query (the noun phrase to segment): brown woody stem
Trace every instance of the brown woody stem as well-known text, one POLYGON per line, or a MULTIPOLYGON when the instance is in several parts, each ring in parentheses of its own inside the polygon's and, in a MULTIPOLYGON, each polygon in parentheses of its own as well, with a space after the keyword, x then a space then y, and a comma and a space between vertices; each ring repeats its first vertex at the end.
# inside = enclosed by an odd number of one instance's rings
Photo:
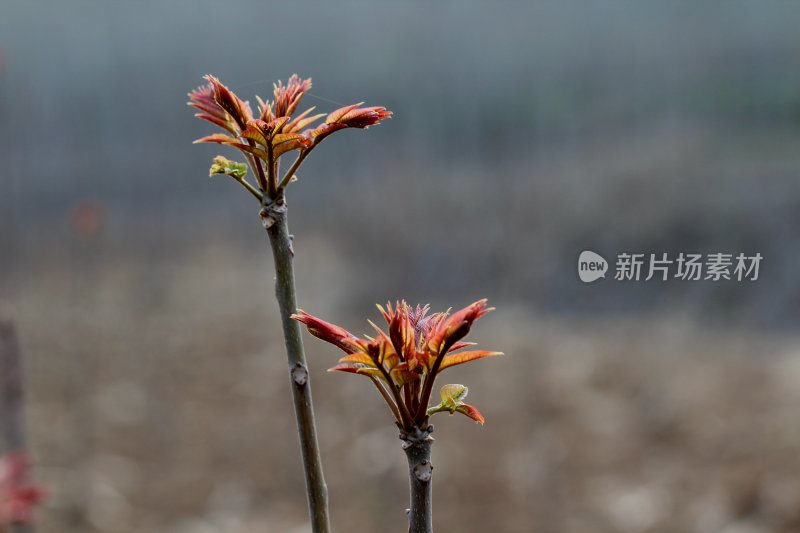
POLYGON ((403 441, 403 448, 407 457, 409 468, 410 490, 410 507, 408 511, 409 527, 409 533, 432 533, 432 476, 431 451, 433 443, 433 439, 430 435, 434 427, 430 426, 425 432, 415 427, 411 432, 401 433, 400 437, 403 441))
POLYGON ((310 518, 313 533, 330 533, 327 489, 323 474, 314 416, 311 389, 299 323, 289 318, 297 310, 293 268, 293 255, 292 242, 288 230, 286 204, 281 194, 277 199, 263 207, 260 213, 263 224, 268 234, 273 254, 276 274, 275 289, 279 306, 288 361, 295 413, 305 474, 310 518))

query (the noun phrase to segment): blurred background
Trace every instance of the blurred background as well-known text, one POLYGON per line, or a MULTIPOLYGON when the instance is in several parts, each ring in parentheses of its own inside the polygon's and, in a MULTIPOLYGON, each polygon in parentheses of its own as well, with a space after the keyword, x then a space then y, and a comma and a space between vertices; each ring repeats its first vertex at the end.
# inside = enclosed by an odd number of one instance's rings
MULTIPOLYGON (((0 10, 0 309, 17 324, 24 361, 27 428, 36 477, 51 494, 37 516, 43 532, 298 533, 310 532, 272 281, 271 255, 252 197, 224 177, 207 178, 211 157, 235 151, 190 142, 215 130, 185 107, 186 94, 212 72, 245 99, 270 96, 273 82, 295 73, 315 79, 305 103, 325 112, 359 100, 394 110, 394 118, 368 131, 346 131, 328 139, 304 166, 289 195, 300 307, 361 334, 377 316, 373 303, 399 298, 447 309, 487 296, 498 309, 475 326, 471 339, 508 355, 449 370, 449 381, 466 383, 488 422, 483 428, 457 417, 436 420, 435 524, 438 531, 549 533, 786 533, 800 531, 800 339, 794 329, 800 314, 800 3, 778 1, 512 2, 211 2, 206 0, 25 2, 6 0, 0 10), (764 258, 757 282, 578 281, 577 255, 586 248, 612 259, 619 253, 760 253, 764 258)), ((406 469, 395 427, 367 380, 324 372, 339 356, 332 347, 306 337, 335 531, 405 533, 406 469)))

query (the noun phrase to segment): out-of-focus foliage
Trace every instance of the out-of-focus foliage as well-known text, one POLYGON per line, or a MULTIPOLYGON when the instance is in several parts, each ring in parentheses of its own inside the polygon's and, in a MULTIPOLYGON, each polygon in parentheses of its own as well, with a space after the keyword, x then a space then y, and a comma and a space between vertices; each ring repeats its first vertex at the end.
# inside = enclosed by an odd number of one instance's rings
POLYGON ((28 480, 28 458, 24 453, 15 452, 0 457, 0 531, 5 531, 15 524, 29 523, 32 519, 34 507, 43 499, 44 493, 42 489, 28 480))

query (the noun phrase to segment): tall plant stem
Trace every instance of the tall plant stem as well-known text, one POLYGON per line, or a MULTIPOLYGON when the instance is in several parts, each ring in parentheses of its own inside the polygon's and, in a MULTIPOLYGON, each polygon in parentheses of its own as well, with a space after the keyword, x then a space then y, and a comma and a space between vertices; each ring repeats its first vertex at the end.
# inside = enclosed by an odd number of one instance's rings
MULTIPOLYGON (((21 356, 16 330, 13 321, 0 316, 0 390, 3 405, 0 411, 5 415, 2 424, 6 443, 10 451, 26 451, 26 447, 23 417, 23 382, 21 356)), ((34 529, 32 524, 16 524, 10 526, 9 533, 33 533, 34 529)))
POLYGON ((434 439, 429 435, 433 429, 431 425, 425 432, 416 428, 407 433, 402 433, 400 437, 403 441, 403 448, 407 457, 409 468, 410 490, 410 507, 408 511, 409 525, 409 533, 432 533, 432 476, 431 451, 434 439))
POLYGON ((293 269, 293 256, 292 241, 288 229, 286 204, 282 195, 264 206, 261 211, 262 222, 268 234, 274 259, 276 277, 275 284, 276 296, 279 306, 289 367, 289 372, 305 476, 310 517, 313 533, 330 533, 327 488, 324 478, 315 424, 310 381, 302 341, 299 323, 290 318, 296 311, 296 298, 293 269))

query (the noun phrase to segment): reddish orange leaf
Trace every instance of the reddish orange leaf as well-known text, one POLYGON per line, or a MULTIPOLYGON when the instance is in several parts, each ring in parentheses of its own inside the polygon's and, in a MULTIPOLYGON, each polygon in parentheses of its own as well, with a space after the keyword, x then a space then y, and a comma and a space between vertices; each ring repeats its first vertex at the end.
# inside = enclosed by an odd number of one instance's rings
POLYGON ((289 151, 300 149, 310 146, 312 144, 310 140, 300 134, 292 133, 282 133, 274 136, 273 141, 273 153, 274 157, 278 157, 289 151))
POLYGON ((302 133, 313 140, 315 144, 321 142, 324 138, 338 130, 346 128, 367 128, 391 117, 392 112, 383 107, 374 107, 360 108, 361 103, 343 107, 334 111, 327 116, 325 123, 311 130, 307 130, 302 133))
POLYGON ((305 312, 298 309, 298 313, 292 315, 291 318, 300 322, 306 325, 309 332, 313 335, 340 348, 349 354, 361 351, 365 351, 365 341, 359 339, 343 328, 324 321, 305 312))
POLYGON ((268 123, 270 131, 272 135, 280 133, 284 125, 289 121, 291 117, 287 116, 279 116, 268 123))
POLYGON ((214 124, 228 131, 233 134, 238 134, 239 130, 237 123, 225 109, 219 105, 215 99, 215 87, 211 83, 199 87, 188 94, 190 100, 187 104, 201 111, 197 116, 214 124))
POLYGON ((210 122, 215 125, 219 127, 227 130, 234 134, 237 132, 231 126, 229 122, 216 116, 203 113, 196 113, 194 116, 210 122))
POLYGON ((259 96, 256 96, 256 99, 259 105, 258 107, 260 115, 259 118, 264 121, 268 122, 274 118, 273 110, 273 106, 272 102, 262 100, 259 96))
POLYGON ((372 367, 376 366, 373 361, 371 357, 367 354, 362 352, 363 353, 355 353, 347 355, 339 359, 339 363, 360 363, 372 367))
POLYGON ((338 371, 356 374, 373 375, 382 379, 383 379, 383 376, 379 369, 372 367, 368 367, 357 364, 340 364, 328 369, 329 372, 338 371))
POLYGON ((446 348, 453 345, 468 334, 474 321, 486 314, 494 309, 487 306, 487 299, 482 299, 452 314, 441 319, 428 337, 428 346, 431 351, 436 354, 440 353, 446 348))
POLYGON ((390 117, 393 114, 384 107, 369 107, 352 109, 343 114, 336 122, 345 124, 349 127, 362 128, 366 128, 372 125, 378 124, 380 121, 390 117))
POLYGON ((296 132, 305 128, 325 115, 324 113, 307 117, 316 107, 311 107, 299 115, 284 127, 284 131, 291 133, 296 132))
POLYGON ((439 370, 441 371, 447 368, 482 358, 498 356, 504 354, 501 352, 497 352, 478 350, 476 351, 468 351, 457 353, 448 353, 443 359, 439 370))
POLYGON ((474 420, 478 423, 482 425, 485 423, 485 419, 478 409, 472 405, 464 404, 460 404, 455 410, 465 415, 474 420))
POLYGON ((335 110, 328 115, 325 122, 329 124, 339 122, 346 114, 355 109, 359 106, 363 104, 363 102, 343 107, 335 110))
POLYGON ((289 79, 285 87, 281 81, 274 85, 275 113, 278 116, 291 115, 296 109, 302 97, 312 86, 311 78, 301 80, 295 73, 289 79))
POLYGON ((210 143, 227 144, 240 142, 237 139, 228 135, 224 134, 217 133, 203 137, 194 141, 193 144, 204 143, 210 143))
POLYGON ((241 136, 251 140, 261 145, 266 147, 268 142, 264 129, 261 125, 267 126, 265 122, 258 120, 249 121, 247 128, 242 132, 241 136))
POLYGON ((478 343, 473 342, 463 341, 459 341, 455 343, 454 343, 452 347, 447 351, 449 352, 447 353, 456 351, 463 348, 468 347, 474 346, 478 343))
POLYGON ((224 110, 237 125, 240 131, 245 129, 248 121, 253 119, 251 110, 248 103, 240 99, 229 89, 215 77, 211 75, 206 75, 205 79, 210 82, 213 99, 223 111, 224 110))
POLYGON ((334 124, 326 123, 313 129, 304 131, 303 134, 312 139, 315 144, 321 142, 324 138, 338 130, 347 128, 347 126, 343 124, 333 123, 334 124))
POLYGON ((384 367, 389 371, 395 368, 401 361, 399 356, 393 349, 383 356, 381 361, 384 367))
POLYGON ((385 380, 382 372, 378 368, 370 367, 360 367, 357 371, 358 374, 362 374, 371 376, 378 377, 385 380))
POLYGON ((392 379, 398 386, 402 386, 413 381, 420 379, 421 375, 409 370, 407 362, 401 362, 390 373, 392 379))

